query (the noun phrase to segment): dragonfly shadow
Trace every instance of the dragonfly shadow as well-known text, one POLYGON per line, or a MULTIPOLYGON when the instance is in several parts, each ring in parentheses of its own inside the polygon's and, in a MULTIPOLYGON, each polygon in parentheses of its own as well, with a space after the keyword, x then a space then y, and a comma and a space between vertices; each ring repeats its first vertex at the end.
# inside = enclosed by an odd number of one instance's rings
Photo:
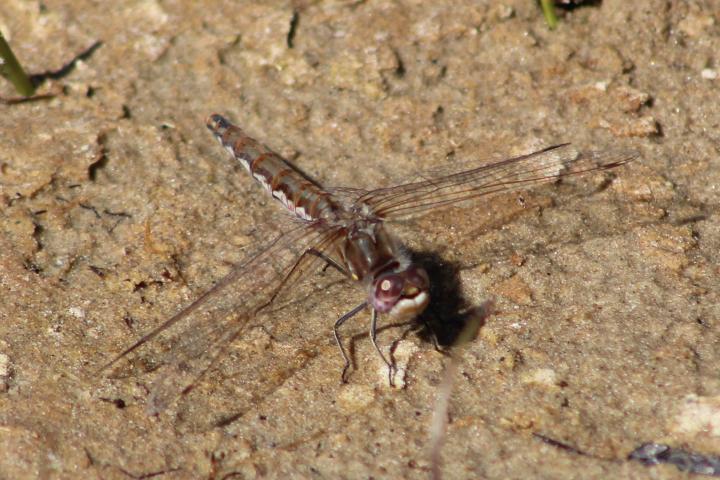
POLYGON ((433 343, 437 348, 444 349, 456 344, 458 338, 468 323, 483 310, 483 320, 478 328, 484 326, 484 303, 476 306, 471 304, 463 294, 459 274, 462 265, 444 260, 436 252, 413 252, 414 260, 425 268, 431 281, 430 290, 430 303, 424 312, 415 319, 415 330, 420 338, 433 343))

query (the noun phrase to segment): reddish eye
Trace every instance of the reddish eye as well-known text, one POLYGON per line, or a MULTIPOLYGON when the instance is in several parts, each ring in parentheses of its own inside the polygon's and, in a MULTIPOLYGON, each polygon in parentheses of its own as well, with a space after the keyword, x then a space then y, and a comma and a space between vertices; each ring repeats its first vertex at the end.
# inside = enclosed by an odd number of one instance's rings
POLYGON ((404 279, 401 275, 391 273, 382 275, 375 280, 373 292, 370 299, 374 308, 381 313, 386 313, 391 310, 401 297, 405 283, 404 279))
POLYGON ((420 290, 427 290, 429 286, 429 280, 427 274, 424 269, 420 268, 421 267, 412 266, 405 272, 405 276, 407 283, 415 287, 420 290))
POLYGON ((393 275, 387 275, 381 278, 376 285, 375 294, 376 298, 384 300, 397 298, 402 292, 404 281, 399 275, 391 274, 393 275))

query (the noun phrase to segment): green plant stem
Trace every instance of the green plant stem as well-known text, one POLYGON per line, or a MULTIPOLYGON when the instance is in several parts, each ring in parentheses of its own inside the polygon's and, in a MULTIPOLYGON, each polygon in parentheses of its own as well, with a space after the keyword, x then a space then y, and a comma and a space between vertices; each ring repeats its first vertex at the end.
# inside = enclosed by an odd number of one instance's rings
POLYGON ((555 11, 554 7, 553 0, 540 0, 541 5, 546 21, 548 25, 549 29, 553 30, 557 27, 558 21, 555 11))
POLYGON ((27 97, 32 96, 35 92, 35 88, 18 61, 0 31, 0 74, 11 82, 20 94, 27 97))

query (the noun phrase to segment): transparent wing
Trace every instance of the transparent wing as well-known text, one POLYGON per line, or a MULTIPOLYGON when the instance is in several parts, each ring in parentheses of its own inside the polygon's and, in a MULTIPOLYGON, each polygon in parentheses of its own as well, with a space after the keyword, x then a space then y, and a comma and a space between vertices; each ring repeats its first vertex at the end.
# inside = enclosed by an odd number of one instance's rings
POLYGON ((149 412, 155 414, 165 409, 182 393, 188 390, 214 363, 241 332, 249 320, 272 302, 280 291, 296 281, 317 260, 317 256, 305 254, 309 249, 324 250, 339 238, 340 232, 335 228, 324 227, 315 223, 300 225, 274 239, 252 256, 234 267, 231 272, 196 300, 137 341, 106 364, 100 371, 105 371, 122 359, 150 349, 161 370, 150 387, 149 412))
POLYGON ((364 192, 358 192, 355 202, 368 205, 379 218, 394 219, 426 212, 432 209, 497 193, 527 188, 533 185, 552 182, 562 177, 618 167, 637 158, 638 153, 631 150, 614 150, 579 152, 567 144, 561 144, 532 153, 481 166, 464 171, 387 188, 382 188, 364 192))

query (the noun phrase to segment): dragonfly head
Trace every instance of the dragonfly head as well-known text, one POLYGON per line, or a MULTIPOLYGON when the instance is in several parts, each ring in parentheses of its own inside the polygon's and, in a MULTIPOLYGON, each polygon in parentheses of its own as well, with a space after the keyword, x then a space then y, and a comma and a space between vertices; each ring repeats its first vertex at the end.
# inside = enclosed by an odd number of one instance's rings
POLYGON ((372 281, 370 295, 370 304, 380 313, 387 313, 392 317, 402 321, 413 317, 421 313, 426 307, 429 301, 429 277, 423 268, 411 264, 407 269, 399 271, 392 270, 381 273, 372 281))

